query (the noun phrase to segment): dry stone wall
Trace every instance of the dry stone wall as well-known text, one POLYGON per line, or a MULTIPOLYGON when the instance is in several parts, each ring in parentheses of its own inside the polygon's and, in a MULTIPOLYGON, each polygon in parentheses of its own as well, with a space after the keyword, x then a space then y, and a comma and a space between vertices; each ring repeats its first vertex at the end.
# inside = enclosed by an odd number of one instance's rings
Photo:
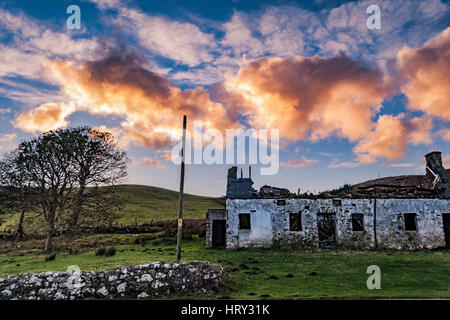
POLYGON ((173 294, 184 296, 209 294, 217 290, 224 270, 219 266, 213 266, 206 262, 174 263, 153 262, 148 264, 115 269, 87 272, 62 272, 58 273, 48 272, 37 274, 30 274, 12 275, 5 278, 0 278, 0 300, 72 300, 92 297, 102 299, 135 299, 166 296, 173 294))

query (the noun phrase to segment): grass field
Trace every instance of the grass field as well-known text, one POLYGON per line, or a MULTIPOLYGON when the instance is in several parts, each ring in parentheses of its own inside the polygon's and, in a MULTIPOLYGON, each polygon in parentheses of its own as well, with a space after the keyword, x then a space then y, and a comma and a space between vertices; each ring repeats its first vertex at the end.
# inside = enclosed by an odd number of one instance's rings
MULTIPOLYGON (((137 221, 137 224, 147 223, 151 221, 163 221, 176 219, 178 215, 178 192, 170 190, 155 187, 138 185, 123 185, 119 187, 118 195, 124 200, 126 205, 123 210, 117 212, 118 218, 115 223, 118 225, 134 225, 137 221)), ((214 198, 185 194, 183 202, 183 214, 184 218, 205 218, 206 209, 216 209, 224 208, 224 205, 217 202, 214 198)), ((0 232, 15 232, 19 217, 18 214, 6 218, 0 227, 0 232)))
MULTIPOLYGON (((262 249, 229 251, 204 248, 204 239, 194 236, 194 240, 184 241, 182 257, 184 261, 200 260, 222 265, 225 269, 224 287, 214 298, 229 297, 235 299, 259 299, 263 298, 280 299, 316 298, 450 298, 450 278, 449 265, 450 253, 445 251, 401 252, 366 252, 322 250, 318 251, 283 250, 262 249), (380 266, 382 275, 380 290, 368 290, 366 286, 367 275, 366 270, 368 266, 374 264, 380 266)), ((78 254, 59 253, 55 261, 45 262, 43 254, 38 252, 25 254, 18 252, 6 255, 0 255, 0 274, 10 274, 28 272, 55 271, 65 271, 69 265, 77 265, 83 270, 96 270, 159 261, 170 262, 175 260, 175 243, 154 245, 151 241, 144 245, 134 244, 136 238, 129 235, 96 235, 97 240, 103 237, 109 241, 115 241, 118 252, 114 257, 97 257, 93 248, 78 254)))

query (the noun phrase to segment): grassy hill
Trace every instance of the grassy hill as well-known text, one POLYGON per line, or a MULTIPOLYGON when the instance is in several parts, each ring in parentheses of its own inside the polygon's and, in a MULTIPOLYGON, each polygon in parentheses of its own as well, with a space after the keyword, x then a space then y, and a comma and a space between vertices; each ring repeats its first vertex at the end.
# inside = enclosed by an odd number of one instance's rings
MULTIPOLYGON (((156 221, 177 219, 178 215, 178 204, 179 192, 156 187, 137 185, 124 185, 119 187, 119 191, 120 195, 124 200, 126 204, 125 208, 119 214, 119 224, 128 225, 133 225, 136 218, 138 224, 149 222, 152 220, 156 221)), ((214 198, 185 194, 183 200, 183 218, 205 218, 206 209, 219 209, 225 207, 214 198)))
MULTIPOLYGON (((130 225, 147 223, 151 221, 162 221, 176 219, 178 216, 178 204, 179 192, 156 187, 139 185, 121 185, 119 188, 119 196, 124 199, 125 205, 124 209, 118 212, 118 218, 116 222, 117 225, 130 225)), ((206 209, 217 209, 224 208, 224 205, 216 201, 218 199, 207 197, 185 194, 183 202, 183 217, 196 219, 205 218, 206 209)), ((0 233, 10 230, 15 231, 19 216, 17 215, 3 217, 4 221, 0 225, 0 233)))

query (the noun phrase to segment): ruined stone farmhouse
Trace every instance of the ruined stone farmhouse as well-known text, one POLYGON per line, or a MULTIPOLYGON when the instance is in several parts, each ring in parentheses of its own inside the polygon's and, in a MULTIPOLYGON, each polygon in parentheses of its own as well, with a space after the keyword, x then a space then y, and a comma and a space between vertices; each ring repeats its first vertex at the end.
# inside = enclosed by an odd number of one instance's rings
POLYGON ((426 176, 404 176, 379 179, 315 196, 308 194, 292 194, 287 189, 264 186, 258 191, 254 190, 250 169, 248 178, 237 177, 237 167, 233 167, 228 171, 226 210, 208 210, 206 214, 206 246, 230 249, 254 247, 278 247, 301 248, 335 247, 353 249, 401 249, 406 250, 444 248, 450 248, 450 172, 443 167, 441 151, 426 154, 426 176))

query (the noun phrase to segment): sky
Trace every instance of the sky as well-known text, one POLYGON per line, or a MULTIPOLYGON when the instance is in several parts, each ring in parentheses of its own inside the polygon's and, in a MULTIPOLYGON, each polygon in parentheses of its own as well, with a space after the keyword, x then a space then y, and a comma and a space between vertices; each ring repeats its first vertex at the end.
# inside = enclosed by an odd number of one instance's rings
MULTIPOLYGON (((113 132, 120 148, 126 150, 130 159, 128 183, 151 185, 177 190, 179 183, 179 166, 170 160, 171 149, 181 140, 182 115, 188 116, 188 132, 193 133, 194 120, 202 122, 207 132, 224 133, 230 129, 278 130, 280 170, 274 175, 260 175, 260 164, 251 165, 255 189, 265 184, 287 188, 294 192, 316 192, 386 176, 425 173, 423 155, 434 150, 442 150, 445 166, 450 168, 450 6, 448 1, 373 1, 254 1, 244 0, 216 1, 62 0, 30 1, 7 0, 0 3, 0 154, 12 150, 23 140, 49 130, 73 126, 86 125, 113 132), (377 5, 380 9, 380 29, 369 29, 367 7, 377 5), (74 13, 66 9, 73 4, 80 8, 80 29, 68 29, 67 19, 74 13)), ((188 164, 186 168, 185 192, 219 197, 225 194, 227 170, 231 164, 188 164)), ((248 164, 243 164, 244 176, 248 176, 248 164)))

